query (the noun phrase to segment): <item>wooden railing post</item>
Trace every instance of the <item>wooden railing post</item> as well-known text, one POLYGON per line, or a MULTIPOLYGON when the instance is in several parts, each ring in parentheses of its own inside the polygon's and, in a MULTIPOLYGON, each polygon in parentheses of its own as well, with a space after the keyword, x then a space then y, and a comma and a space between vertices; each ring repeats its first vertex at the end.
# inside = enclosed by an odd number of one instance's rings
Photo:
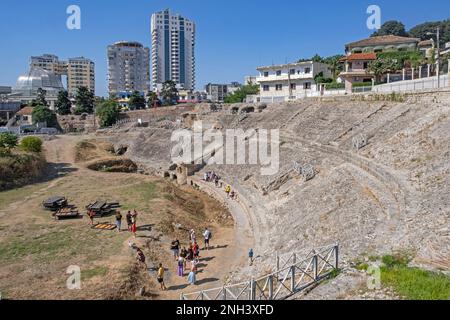
POLYGON ((336 244, 334 248, 334 268, 337 270, 339 267, 339 244, 336 244))
POLYGON ((249 300, 253 301, 256 300, 256 283, 253 278, 252 278, 250 282, 250 295, 249 300))
POLYGON ((272 300, 273 300, 273 275, 270 275, 268 279, 268 284, 269 294, 269 298, 267 299, 272 300))
POLYGON ((279 272, 280 268, 280 259, 278 251, 276 253, 276 272, 279 272))
POLYGON ((294 293, 295 291, 295 265, 292 265, 291 268, 291 292, 294 293))
POLYGON ((313 269, 314 281, 317 281, 318 279, 318 257, 316 253, 314 253, 313 260, 313 269))

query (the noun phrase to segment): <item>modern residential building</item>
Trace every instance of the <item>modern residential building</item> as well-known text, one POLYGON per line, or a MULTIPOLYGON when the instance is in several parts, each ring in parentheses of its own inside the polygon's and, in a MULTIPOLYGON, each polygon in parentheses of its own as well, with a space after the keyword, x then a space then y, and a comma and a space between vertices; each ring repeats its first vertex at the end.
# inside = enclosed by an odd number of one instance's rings
POLYGON ((213 102, 223 102, 226 97, 228 94, 228 86, 225 84, 214 84, 210 83, 205 86, 205 91, 207 96, 207 100, 209 100, 213 102))
POLYGON ((67 75, 67 62, 59 60, 58 56, 51 54, 44 54, 41 56, 32 56, 30 59, 30 68, 40 68, 54 74, 59 75, 67 75))
POLYGON ((260 101, 268 103, 279 102, 298 99, 313 95, 313 91, 317 93, 318 89, 314 79, 316 75, 322 72, 324 77, 331 77, 331 73, 327 64, 310 61, 295 63, 271 66, 256 68, 260 73, 260 77, 257 77, 257 81, 260 85, 260 101))
POLYGON ((149 91, 150 79, 149 61, 150 57, 150 52, 149 48, 145 47, 139 42, 132 42, 122 41, 109 46, 107 50, 108 58, 108 87, 110 95, 116 95, 121 92, 129 92, 138 91, 145 94, 149 91))
POLYGON ((224 102, 225 98, 229 95, 233 94, 234 93, 238 90, 242 88, 242 85, 238 82, 232 82, 229 84, 214 84, 210 83, 205 86, 206 99, 211 101, 214 102, 224 102))
POLYGON ((244 79, 244 85, 254 85, 258 84, 257 80, 257 76, 246 76, 244 79))
POLYGON ((82 57, 78 57, 76 58, 69 58, 67 66, 67 86, 68 92, 70 96, 74 96, 79 87, 87 87, 91 92, 95 94, 95 64, 89 59, 82 57))
POLYGON ((194 90, 196 85, 195 81, 196 77, 195 64, 195 33, 196 35, 195 23, 179 15, 172 15, 168 8, 166 10, 153 14, 151 18, 152 52, 151 56, 152 66, 152 89, 156 91, 166 81, 171 80, 175 82, 178 89, 194 90))
POLYGON ((70 96, 73 96, 80 87, 84 86, 88 88, 95 94, 95 64, 89 59, 83 57, 71 58, 67 60, 59 60, 58 56, 50 54, 45 54, 41 56, 32 56, 30 59, 30 68, 40 68, 53 74, 60 76, 67 76, 67 90, 70 96))

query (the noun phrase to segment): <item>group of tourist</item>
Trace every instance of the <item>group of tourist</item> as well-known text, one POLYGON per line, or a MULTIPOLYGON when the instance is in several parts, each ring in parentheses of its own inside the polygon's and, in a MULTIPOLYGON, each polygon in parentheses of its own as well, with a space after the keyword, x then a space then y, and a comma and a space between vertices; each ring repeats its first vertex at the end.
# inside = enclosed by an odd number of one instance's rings
MULTIPOLYGON (((198 269, 200 254, 200 247, 198 243, 195 230, 191 229, 189 232, 189 246, 181 248, 180 240, 176 239, 172 242, 170 248, 173 254, 173 258, 176 263, 177 275, 181 277, 184 277, 187 270, 189 271, 187 279, 189 284, 195 285, 196 281, 198 269)), ((202 235, 204 240, 204 250, 210 250, 210 241, 212 237, 212 233, 207 227, 202 235)))
POLYGON ((213 171, 209 172, 205 172, 204 175, 203 180, 206 182, 211 182, 215 183, 215 186, 218 187, 222 187, 222 185, 221 178, 213 171))
MULTIPOLYGON (((221 178, 213 171, 207 171, 209 172, 205 172, 203 177, 203 181, 208 182, 213 182, 217 188, 221 188, 223 187, 223 183, 221 182, 221 178)), ((227 198, 234 200, 237 200, 237 193, 234 189, 233 191, 231 187, 232 186, 228 185, 225 188, 225 193, 227 194, 227 198)))
MULTIPOLYGON (((132 211, 134 212, 128 211, 126 215, 127 229, 128 231, 133 233, 134 237, 136 237, 137 226, 137 222, 138 212, 135 210, 132 211)), ((116 211, 115 220, 116 218, 116 225, 118 232, 122 232, 122 221, 123 217, 120 211, 116 211)))
MULTIPOLYGON (((127 226, 127 230, 133 233, 134 237, 136 237, 138 212, 134 209, 133 212, 129 211, 127 212, 126 217, 127 226)), ((115 213, 115 222, 118 232, 122 232, 122 222, 123 216, 119 210, 118 209, 115 213)), ((90 221, 90 225, 94 225, 94 219, 97 214, 94 210, 91 209, 87 211, 87 216, 89 217, 90 221)))

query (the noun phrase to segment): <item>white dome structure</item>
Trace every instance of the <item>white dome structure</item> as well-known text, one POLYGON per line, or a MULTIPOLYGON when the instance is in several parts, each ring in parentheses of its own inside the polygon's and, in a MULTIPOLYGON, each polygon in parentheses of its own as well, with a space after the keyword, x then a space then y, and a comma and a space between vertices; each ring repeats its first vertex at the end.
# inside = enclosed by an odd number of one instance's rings
POLYGON ((9 100, 26 104, 37 98, 37 93, 40 88, 46 91, 46 100, 48 101, 50 109, 54 109, 54 105, 59 92, 65 90, 60 75, 56 75, 41 68, 36 67, 32 67, 28 73, 19 77, 15 86, 12 91, 12 93, 8 96, 9 100))
POLYGON ((39 68, 32 68, 28 74, 20 76, 17 81, 16 85, 13 90, 16 93, 32 94, 38 92, 36 91, 40 88, 47 91, 47 94, 58 94, 59 91, 65 90, 61 80, 61 76, 53 74, 43 69, 39 68))

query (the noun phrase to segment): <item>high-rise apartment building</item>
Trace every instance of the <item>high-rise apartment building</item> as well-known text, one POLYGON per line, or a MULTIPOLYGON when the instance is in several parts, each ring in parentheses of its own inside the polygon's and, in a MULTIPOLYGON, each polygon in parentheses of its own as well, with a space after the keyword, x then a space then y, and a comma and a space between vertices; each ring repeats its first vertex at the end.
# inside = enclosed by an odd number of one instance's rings
POLYGON ((149 68, 150 52, 149 48, 145 47, 141 44, 137 42, 118 42, 113 45, 108 46, 108 87, 110 95, 138 91, 146 94, 149 90, 150 82, 150 72, 149 68))
POLYGON ((35 68, 40 68, 45 70, 56 75, 67 75, 67 62, 59 60, 58 56, 50 54, 44 54, 41 56, 32 56, 30 59, 30 69, 35 68))
POLYGON ((45 54, 41 56, 33 56, 30 60, 30 69, 35 68, 40 68, 53 74, 59 76, 67 76, 67 92, 73 97, 78 89, 83 86, 91 90, 92 93, 95 93, 95 64, 89 59, 82 57, 74 58, 70 58, 66 61, 59 60, 58 56, 49 54, 45 54))
POLYGON ((87 87, 91 92, 95 93, 95 64, 90 60, 81 56, 76 58, 70 58, 68 61, 67 70, 68 92, 70 96, 74 96, 78 88, 83 87, 87 87))
POLYGON ((172 15, 168 8, 166 10, 153 14, 151 18, 152 50, 152 89, 155 90, 164 82, 170 80, 174 81, 179 89, 195 90, 195 84, 195 23, 179 15, 172 15))

